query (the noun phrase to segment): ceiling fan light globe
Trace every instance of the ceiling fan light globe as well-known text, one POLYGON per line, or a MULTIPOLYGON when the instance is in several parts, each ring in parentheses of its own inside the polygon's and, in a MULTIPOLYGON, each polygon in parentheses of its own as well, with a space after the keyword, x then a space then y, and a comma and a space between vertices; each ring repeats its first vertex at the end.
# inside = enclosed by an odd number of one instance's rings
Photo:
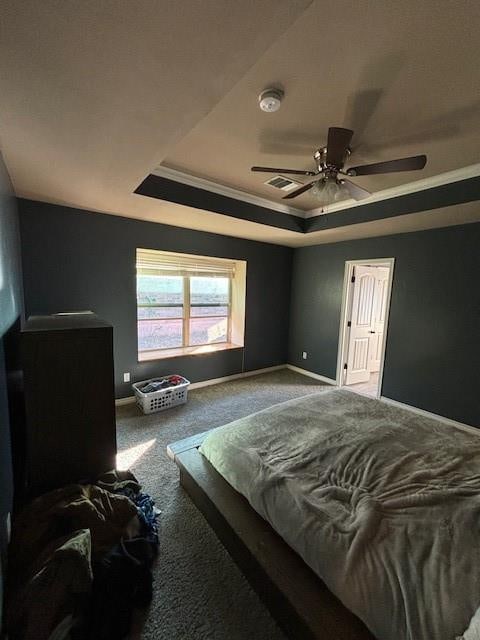
POLYGON ((326 205, 344 199, 346 189, 342 184, 332 180, 323 180, 316 182, 312 188, 311 192, 321 205, 326 205))

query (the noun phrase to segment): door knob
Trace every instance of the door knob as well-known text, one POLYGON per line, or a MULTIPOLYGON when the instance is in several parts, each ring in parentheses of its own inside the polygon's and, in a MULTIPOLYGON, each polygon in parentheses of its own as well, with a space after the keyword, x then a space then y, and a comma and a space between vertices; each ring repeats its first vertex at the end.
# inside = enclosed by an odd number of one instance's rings
POLYGON ((369 332, 370 334, 374 334, 377 332, 370 330, 369 332))

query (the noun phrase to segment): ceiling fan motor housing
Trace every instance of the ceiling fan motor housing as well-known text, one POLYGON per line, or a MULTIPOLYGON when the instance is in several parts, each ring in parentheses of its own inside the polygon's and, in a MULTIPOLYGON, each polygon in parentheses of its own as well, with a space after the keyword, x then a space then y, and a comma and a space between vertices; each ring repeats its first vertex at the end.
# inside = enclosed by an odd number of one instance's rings
MULTIPOLYGON (((381 174, 393 172, 420 170, 424 168, 427 161, 426 155, 421 155, 351 167, 344 169, 345 162, 349 159, 351 152, 350 145, 354 131, 340 127, 330 127, 328 131, 327 145, 315 150, 313 155, 316 167, 315 172, 303 169, 283 169, 268 167, 252 167, 252 171, 283 173, 311 176, 315 178, 285 196, 284 199, 296 198, 310 190, 323 199, 327 195, 335 201, 344 195, 358 200, 362 200, 371 196, 371 192, 357 184, 338 175, 350 177, 381 174)), ((275 110, 279 108, 271 94, 276 89, 271 89, 264 92, 259 96, 260 106, 268 111, 275 110), (268 102, 262 107, 263 98, 268 102), (272 100, 271 106, 267 100, 272 100)))

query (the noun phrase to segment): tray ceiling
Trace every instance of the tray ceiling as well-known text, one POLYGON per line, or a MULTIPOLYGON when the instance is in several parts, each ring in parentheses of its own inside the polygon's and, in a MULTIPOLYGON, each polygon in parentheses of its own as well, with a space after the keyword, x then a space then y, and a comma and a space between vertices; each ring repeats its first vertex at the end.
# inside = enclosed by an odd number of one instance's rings
MULTIPOLYGON (((259 0, 247 5, 232 0, 171 3, 160 12, 156 3, 147 3, 141 12, 128 0, 70 3, 7 0, 3 3, 0 90, 0 144, 18 196, 195 229, 295 246, 371 234, 376 235, 480 220, 475 203, 401 216, 402 222, 391 219, 320 231, 305 235, 184 205, 135 195, 133 190, 160 165, 279 203, 282 195, 263 183, 269 176, 249 173, 250 165, 261 164, 310 168, 312 151, 324 142, 329 125, 354 128, 352 163, 358 164, 427 152, 429 162, 423 172, 356 178, 357 183, 375 192, 477 163, 480 127, 479 54, 480 4, 471 0, 459 4, 431 0, 388 3, 346 0, 259 0), (266 86, 279 83, 286 91, 281 111, 269 115, 258 110, 257 95, 266 86)), ((318 205, 308 194, 288 203, 305 213, 318 205)))
MULTIPOLYGON (((462 4, 462 11, 456 3, 421 2, 404 0, 398 3, 316 2, 279 39, 215 108, 185 136, 165 158, 162 165, 277 201, 285 194, 264 184, 270 175, 249 172, 252 165, 314 169, 313 151, 326 143, 328 126, 343 126, 354 130, 350 165, 381 161, 424 153, 428 154, 428 163, 423 171, 353 178, 355 182, 371 191, 376 192, 476 163, 479 159, 480 107, 478 65, 466 62, 479 58, 480 5, 470 2, 462 4), (279 112, 266 114, 257 107, 258 92, 273 82, 281 84, 286 92, 279 112)), ((320 205, 311 194, 307 193, 287 203, 304 211, 320 205)), ((300 183, 309 180, 300 176, 300 183)))

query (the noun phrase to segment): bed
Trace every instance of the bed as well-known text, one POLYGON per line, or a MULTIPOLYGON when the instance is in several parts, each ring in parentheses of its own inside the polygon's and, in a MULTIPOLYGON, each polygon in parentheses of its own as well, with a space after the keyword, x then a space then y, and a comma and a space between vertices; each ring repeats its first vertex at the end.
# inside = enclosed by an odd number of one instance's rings
POLYGON ((333 389, 277 405, 170 448, 180 469, 182 483, 291 638, 348 638, 390 640, 453 640, 464 633, 480 602, 480 439, 475 435, 344 390, 333 389))

